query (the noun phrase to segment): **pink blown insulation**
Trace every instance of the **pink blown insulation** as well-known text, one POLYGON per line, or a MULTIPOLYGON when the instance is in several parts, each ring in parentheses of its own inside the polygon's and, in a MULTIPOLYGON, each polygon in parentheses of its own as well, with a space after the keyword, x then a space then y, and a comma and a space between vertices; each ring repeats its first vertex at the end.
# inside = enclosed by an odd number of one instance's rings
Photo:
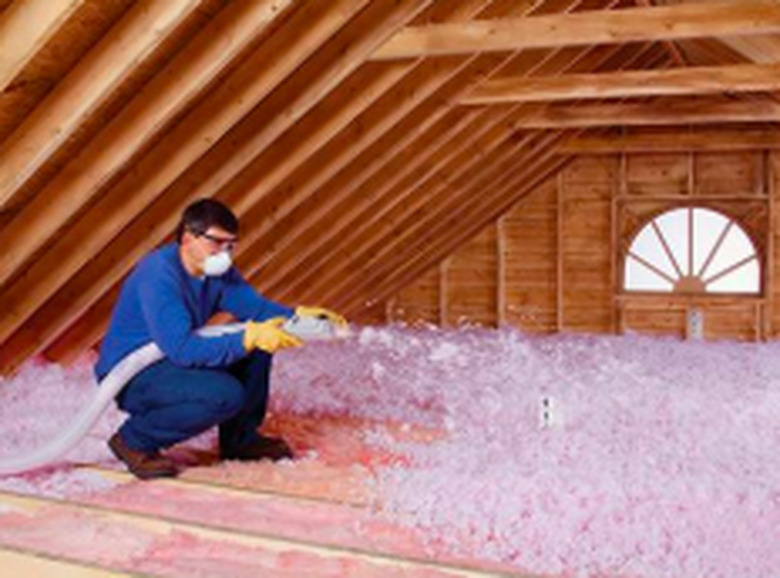
MULTIPOLYGON (((432 549, 514 564, 521 571, 570 576, 705 577, 778 577, 780 568, 780 344, 695 343, 640 337, 528 336, 513 330, 364 328, 344 342, 314 344, 276 356, 272 388, 273 413, 347 416, 441 430, 435 441, 401 442, 378 425, 360 434, 378 450, 405 457, 376 468, 377 514, 424 531, 432 549)), ((55 434, 94 391, 88 358, 69 370, 41 363, 29 364, 17 377, 0 381, 0 457, 33 446, 55 434)), ((0 488, 64 495, 107 483, 59 466, 52 471, 0 479, 0 488)), ((90 436, 66 458, 70 461, 108 460, 105 440, 121 421, 121 414, 113 408, 90 436)))
POLYGON ((378 479, 385 508, 397 518, 426 531, 433 541, 460 552, 512 563, 529 572, 592 576, 780 576, 780 344, 691 343, 636 337, 527 337, 515 331, 364 329, 353 343, 323 346, 293 353, 279 365, 277 407, 286 411, 339 413, 441 426, 449 433, 444 441, 405 448, 414 465, 379 469, 378 479))

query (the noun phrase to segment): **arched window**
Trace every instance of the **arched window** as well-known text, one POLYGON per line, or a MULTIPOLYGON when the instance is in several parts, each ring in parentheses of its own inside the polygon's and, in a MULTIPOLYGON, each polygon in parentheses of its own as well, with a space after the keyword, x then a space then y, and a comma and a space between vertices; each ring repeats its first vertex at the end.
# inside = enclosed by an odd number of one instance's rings
POLYGON ((760 292, 761 276, 759 257, 750 238, 736 221, 716 211, 702 208, 680 208, 663 213, 644 226, 633 240, 625 259, 624 286, 626 290, 687 293, 735 293, 754 294, 760 292))

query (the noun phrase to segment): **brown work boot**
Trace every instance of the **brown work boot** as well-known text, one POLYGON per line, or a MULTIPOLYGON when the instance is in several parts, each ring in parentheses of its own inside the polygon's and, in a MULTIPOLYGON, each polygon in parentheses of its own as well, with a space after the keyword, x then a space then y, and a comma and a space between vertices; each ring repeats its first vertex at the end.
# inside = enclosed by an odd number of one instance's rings
POLYGON ((109 441, 108 445, 114 455, 126 465, 129 471, 139 478, 144 480, 156 478, 170 477, 174 477, 179 473, 173 461, 168 458, 163 456, 156 452, 150 453, 134 450, 127 446, 119 433, 117 431, 109 441))
POLYGON ((221 455, 222 459, 231 460, 250 461, 266 459, 274 461, 285 459, 293 459, 294 456, 292 450, 283 439, 259 435, 258 439, 233 450, 229 450, 221 449, 221 455))

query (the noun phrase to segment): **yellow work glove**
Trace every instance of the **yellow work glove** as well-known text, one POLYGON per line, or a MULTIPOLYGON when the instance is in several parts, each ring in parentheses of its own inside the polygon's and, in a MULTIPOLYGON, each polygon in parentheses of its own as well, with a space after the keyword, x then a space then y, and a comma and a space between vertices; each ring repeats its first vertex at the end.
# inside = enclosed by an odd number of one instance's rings
POLYGON ((284 317, 278 317, 262 322, 247 322, 243 338, 243 344, 246 351, 251 351, 254 349, 259 349, 270 353, 274 353, 282 349, 301 346, 302 341, 286 332, 281 327, 286 320, 284 317))
POLYGON ((295 314, 300 317, 312 317, 328 319, 336 329, 344 329, 348 328, 348 322, 343 316, 328 309, 320 307, 298 306, 295 310, 295 314))

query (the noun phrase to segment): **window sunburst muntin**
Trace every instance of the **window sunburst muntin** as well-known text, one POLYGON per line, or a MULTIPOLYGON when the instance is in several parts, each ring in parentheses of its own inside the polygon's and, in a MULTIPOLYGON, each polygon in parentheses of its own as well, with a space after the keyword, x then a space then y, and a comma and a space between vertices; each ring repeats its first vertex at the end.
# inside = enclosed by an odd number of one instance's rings
POLYGON ((759 292, 761 274, 758 254, 750 238, 736 221, 714 210, 694 207, 670 210, 656 217, 642 228, 632 242, 625 260, 624 277, 624 288, 629 291, 642 291, 676 293, 732 293, 755 294, 759 292))

